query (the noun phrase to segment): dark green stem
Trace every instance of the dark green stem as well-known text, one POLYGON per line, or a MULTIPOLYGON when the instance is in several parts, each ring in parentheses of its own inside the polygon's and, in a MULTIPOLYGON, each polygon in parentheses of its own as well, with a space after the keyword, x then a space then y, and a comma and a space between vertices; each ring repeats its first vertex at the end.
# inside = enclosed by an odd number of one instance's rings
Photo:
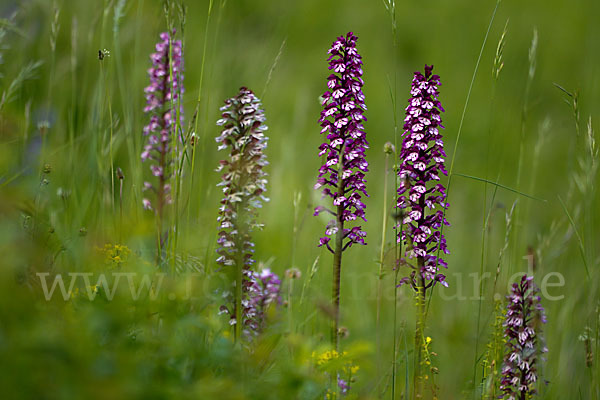
POLYGON ((414 399, 421 399, 423 390, 422 385, 423 378, 422 373, 424 338, 425 312, 426 296, 425 280, 421 273, 421 269, 424 265, 424 261, 423 257, 418 257, 418 279, 416 296, 417 306, 415 338, 415 359, 414 382, 414 399))
MULTIPOLYGON (((343 205, 338 205, 336 222, 338 230, 336 234, 335 243, 335 249, 333 261, 333 284, 332 297, 333 311, 334 313, 332 325, 331 338, 333 349, 337 351, 338 349, 339 316, 340 298, 341 263, 342 259, 343 243, 343 234, 344 236, 343 227, 343 205)), ((342 187, 342 181, 340 178, 340 187, 342 187)))

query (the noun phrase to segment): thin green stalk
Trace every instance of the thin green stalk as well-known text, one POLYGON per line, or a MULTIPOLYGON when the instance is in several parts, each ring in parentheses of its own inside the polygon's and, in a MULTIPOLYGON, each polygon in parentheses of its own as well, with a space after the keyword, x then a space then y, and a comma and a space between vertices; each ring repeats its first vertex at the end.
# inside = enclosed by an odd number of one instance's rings
POLYGON ((406 339, 406 332, 403 325, 403 327, 402 334, 403 336, 405 353, 404 351, 405 359, 405 385, 404 398, 408 400, 410 394, 409 389, 409 364, 408 345, 406 339))
POLYGON ((234 332, 234 338, 236 342, 240 342, 244 324, 242 310, 243 286, 243 273, 245 262, 244 244, 248 234, 246 230, 247 223, 246 218, 248 217, 244 211, 248 205, 245 201, 241 203, 237 203, 237 209, 235 213, 237 221, 234 225, 238 227, 238 233, 235 240, 235 247, 237 254, 237 258, 235 264, 235 296, 234 300, 236 320, 234 332))
POLYGON ((118 168, 119 174, 119 181, 120 185, 119 196, 119 240, 122 244, 123 222, 123 182, 124 178, 122 172, 118 168))
POLYGON ((524 193, 510 187, 500 184, 497 182, 491 181, 486 179, 473 176, 459 173, 453 173, 452 175, 460 176, 466 178, 486 183, 509 191, 530 199, 542 202, 547 202, 547 200, 541 198, 535 197, 526 193, 524 193))
MULTIPOLYGON (((425 314, 426 294, 424 278, 421 275, 420 281, 416 289, 416 317, 414 361, 413 390, 413 400, 421 400, 423 396, 423 382, 424 378, 422 373, 423 359, 424 336, 425 314)), ((419 271, 423 264, 422 256, 418 258, 418 265, 419 271)))
MULTIPOLYGON (((487 182, 484 182, 483 192, 484 192, 483 200, 482 225, 482 232, 480 262, 480 268, 479 275, 480 279, 479 286, 479 294, 476 330, 477 334, 475 344, 475 356, 473 371, 473 384, 475 389, 476 382, 477 360, 478 358, 479 332, 481 313, 483 298, 482 294, 483 290, 483 278, 486 250, 486 239, 487 227, 486 223, 487 193, 488 188, 487 186, 487 182)), ((493 80, 492 93, 490 105, 490 113, 492 113, 494 103, 496 87, 496 80, 493 80)), ((488 131, 488 156, 485 160, 489 160, 492 125, 491 122, 488 131)), ((485 174, 485 178, 487 181, 489 169, 489 163, 486 161, 485 174)), ((493 207, 493 201, 490 207, 493 207)))
MULTIPOLYGON (((134 134, 127 138, 133 143, 133 156, 131 160, 131 169, 130 173, 132 182, 134 182, 131 186, 132 196, 132 200, 134 205, 133 210, 136 222, 139 221, 141 207, 139 207, 141 194, 141 189, 134 183, 142 181, 143 169, 141 164, 139 161, 139 156, 141 149, 142 135, 138 134, 134 134)), ((136 14, 137 27, 134 42, 134 57, 133 64, 136 71, 140 69, 140 60, 144 58, 141 53, 141 47, 142 35, 141 35, 144 18, 143 19, 144 0, 138 0, 136 14)), ((138 103, 133 101, 132 106, 133 109, 138 109, 138 103)))
MULTIPOLYGON (((427 293, 426 280, 421 272, 424 267, 424 256, 417 256, 417 272, 418 274, 416 292, 416 302, 417 306, 415 334, 415 360, 413 382, 414 380, 413 398, 416 400, 422 399, 424 385, 423 368, 423 350, 425 345, 424 340, 424 334, 426 319, 426 297, 427 293)), ((419 201, 420 210, 425 210, 425 198, 423 195, 419 201)), ((417 222, 417 226, 423 226, 425 217, 423 213, 417 222)))
MULTIPOLYGON (((388 75, 388 85, 392 108, 392 112, 394 123, 394 161, 398 160, 398 130, 397 107, 397 78, 396 74, 397 68, 397 55, 398 51, 397 38, 396 7, 395 0, 382 0, 391 21, 394 78, 393 87, 388 75)), ((397 240, 394 240, 394 259, 395 266, 394 289, 394 314, 393 337, 392 368, 391 398, 395 399, 396 386, 397 348, 397 301, 398 289, 397 285, 399 269, 399 261, 401 254, 401 245, 399 245, 397 240)), ((395 187, 394 196, 396 195, 399 185, 398 176, 394 168, 394 177, 395 187)), ((386 207, 384 202, 384 224, 385 220, 386 207)), ((385 241, 382 236, 382 249, 385 241)), ((387 154, 386 156, 386 172, 387 170, 387 154)), ((387 185, 383 190, 387 192, 387 185)), ((379 339, 379 327, 377 334, 379 339)), ((381 269, 380 271, 380 282, 381 280, 381 269)), ((384 258, 380 257, 380 262, 384 258)), ((383 263, 379 264, 382 268, 383 263)), ((379 352, 379 343, 377 348, 379 352)))
MULTIPOLYGON (((393 357, 392 362, 393 366, 392 371, 392 383, 391 398, 394 400, 396 389, 395 384, 397 368, 397 333, 398 295, 399 291, 398 278, 400 266, 399 264, 400 256, 402 252, 402 243, 396 240, 395 246, 396 252, 396 260, 394 280, 394 291, 393 332, 393 350, 392 355, 393 357)), ((408 370, 407 373, 405 387, 405 391, 408 391, 408 370)), ((408 369, 408 357, 406 354, 406 368, 408 369)), ((401 233, 403 227, 402 223, 399 227, 401 233)), ((407 349, 406 339, 404 336, 405 345, 405 349, 407 349)), ((408 393, 406 393, 406 398, 408 398, 408 393)))
MULTIPOLYGON (((521 190, 521 183, 524 158, 525 135, 527 118, 529 109, 529 104, 528 104, 531 87, 535 74, 538 37, 537 31, 534 27, 533 37, 529 51, 529 66, 527 79, 525 88, 522 112, 521 113, 521 120, 519 144, 519 154, 517 168, 516 189, 521 190)), ((513 244, 512 248, 513 252, 513 261, 512 266, 517 265, 520 252, 520 229, 514 229, 513 244)), ((519 227, 520 215, 520 207, 517 206, 514 217, 516 226, 519 227)))
MULTIPOLYGON (((586 244, 596 243, 595 230, 596 226, 595 219, 596 208, 594 202, 596 191, 596 187, 594 183, 598 169, 599 153, 596 144, 594 131, 592 125, 592 116, 588 118, 586 141, 586 158, 588 158, 588 178, 586 184, 586 191, 584 199, 584 238, 586 244)), ((588 251, 587 256, 589 260, 596 260, 596 246, 589 245, 585 247, 588 251)))
POLYGON ((304 301, 304 295, 306 291, 310 285, 316 273, 319 266, 319 260, 322 256, 317 256, 317 257, 313 263, 309 270, 305 271, 307 272, 308 279, 304 279, 304 283, 302 286, 302 290, 300 293, 300 299, 297 303, 301 306, 304 301))
MULTIPOLYGON (((479 294, 476 333, 476 338, 474 358, 473 377, 473 384, 475 389, 476 383, 477 362, 478 358, 479 331, 483 298, 483 276, 485 268, 486 248, 486 236, 488 227, 487 224, 488 220, 487 213, 487 195, 488 189, 487 182, 490 166, 491 143, 493 135, 493 120, 495 105, 496 90, 499 77, 504 65, 503 58, 503 52, 507 30, 508 20, 507 20, 497 46, 492 71, 492 89, 489 113, 490 117, 488 130, 487 145, 487 155, 485 165, 485 180, 483 190, 482 235, 481 245, 479 294)), ((494 200, 492 199, 490 206, 490 210, 492 209, 494 200)), ((497 190, 497 185, 494 191, 494 197, 497 190)))
MULTIPOLYGON (((176 269, 177 250, 179 241, 180 227, 180 207, 182 184, 184 161, 187 154, 187 149, 190 140, 190 136, 189 132, 184 134, 183 127, 181 123, 182 101, 183 92, 177 97, 176 112, 177 119, 174 129, 174 133, 173 137, 174 143, 172 154, 174 160, 179 160, 175 173, 175 189, 174 210, 175 214, 172 232, 173 237, 171 253, 171 260, 172 270, 176 269)), ((177 5, 180 26, 182 50, 185 49, 185 29, 187 9, 181 0, 177 5)), ((171 66, 171 75, 173 74, 171 66)))
POLYGON ((289 281, 288 286, 287 299, 287 303, 288 325, 288 330, 290 333, 293 332, 293 319, 292 302, 293 282, 295 278, 295 277, 288 276, 289 281))
MULTIPOLYGON (((227 0, 221 0, 217 15, 216 24, 213 37, 213 42, 209 58, 216 59, 216 53, 218 46, 218 40, 220 29, 222 19, 227 2, 227 0)), ((209 111, 211 90, 205 90, 206 95, 204 101, 204 111, 203 130, 208 133, 209 127, 209 111)), ((207 148, 206 143, 208 139, 208 135, 202 135, 200 139, 200 153, 204 152, 207 148)), ((206 72, 207 78, 207 83, 213 81, 211 80, 213 69, 213 63, 208 63, 206 72)), ((205 169, 205 165, 209 157, 201 157, 199 167, 203 172, 205 169)), ((205 199, 210 197, 211 192, 210 189, 202 193, 205 199)), ((202 68, 201 73, 202 77, 205 75, 202 68)), ((202 201, 202 197, 200 197, 200 202, 202 201)), ((203 60, 206 58, 204 55, 203 60)))
POLYGON ((600 338, 600 302, 598 302, 595 309, 596 313, 596 318, 595 341, 595 352, 596 360, 595 364, 596 370, 596 374, 594 374, 594 379, 593 383, 595 387, 595 400, 598 400, 600 397, 600 365, 599 367, 600 362, 598 353, 600 338))
POLYGON ((479 54, 471 80, 468 91, 464 107, 462 112, 456 139, 452 155, 452 160, 450 166, 449 173, 449 177, 448 188, 447 192, 449 192, 451 179, 455 161, 456 159, 456 155, 459 142, 462 131, 464 120, 470 99, 475 79, 477 74, 484 49, 499 5, 502 0, 497 0, 496 5, 494 9, 488 25, 487 29, 479 54))
MULTIPOLYGON (((103 84, 105 91, 106 100, 109 106, 110 130, 109 155, 110 161, 111 185, 110 191, 111 195, 111 210, 114 214, 114 176, 112 152, 112 141, 113 133, 112 112, 109 91, 106 77, 106 73, 104 69, 104 60, 108 55, 103 46, 99 52, 100 67, 103 84)), ((112 0, 106 0, 102 3, 104 4, 102 18, 100 36, 100 42, 104 44, 106 21, 112 4, 112 0)), ((100 149, 101 153, 100 156, 102 159, 104 149, 102 145, 100 149)), ((104 170, 100 171, 101 176, 104 176, 104 170)), ((103 143, 105 140, 105 135, 103 135, 103 143)), ((104 106, 102 111, 101 116, 104 112, 104 106)))
POLYGON ((529 69, 525 88, 523 104, 521 115, 520 140, 519 145, 519 157, 517 171, 517 178, 516 185, 519 189, 522 176, 522 172, 524 152, 525 126, 529 109, 528 100, 532 82, 535 75, 536 63, 536 58, 538 38, 537 30, 534 29, 533 37, 530 49, 529 50, 529 69))
MULTIPOLYGON (((333 261, 332 298, 332 305, 334 314, 331 329, 331 343, 334 350, 339 351, 338 343, 340 294, 341 268, 343 248, 344 228, 343 209, 343 205, 339 204, 336 210, 336 226, 337 230, 335 238, 335 245, 333 261)), ((343 161, 344 156, 340 156, 338 163, 338 174, 339 180, 337 189, 337 193, 344 193, 344 188, 345 180, 342 178, 344 174, 343 161)), ((342 143, 339 154, 343 155, 345 150, 345 143, 342 143)))
POLYGON ((381 332, 380 320, 382 297, 382 280, 384 275, 383 271, 386 239, 387 223, 387 208, 388 186, 388 178, 387 180, 389 158, 390 152, 385 151, 384 185, 383 204, 382 213, 382 227, 381 242, 379 262, 379 271, 377 283, 376 316, 376 346, 378 375, 381 375, 381 355, 380 330, 381 332))
MULTIPOLYGON (((208 42, 208 34, 212 12, 213 0, 209 0, 204 37, 203 49, 198 88, 198 93, 193 119, 194 117, 194 127, 193 132, 194 138, 194 142, 192 147, 190 179, 190 198, 194 191, 194 179, 196 152, 198 141, 198 116, 200 111, 200 107, 202 99, 202 91, 205 68, 206 55, 208 42)), ((191 202, 188 198, 187 219, 188 226, 191 226, 191 202)))
MULTIPOLYGON (((165 207, 164 201, 165 193, 164 195, 165 178, 164 173, 159 176, 159 180, 157 192, 156 222, 157 228, 157 255, 156 260, 157 266, 160 266, 162 262, 163 240, 163 231, 164 205, 165 207)), ((164 141, 161 146, 163 147, 160 152, 159 165, 164 166, 166 161, 165 148, 166 144, 164 141)), ((166 83, 165 85, 165 91, 166 89, 166 83)), ((169 238, 167 237, 165 240, 169 238)))
POLYGON ((235 329, 235 333, 234 338, 236 342, 241 340, 242 329, 243 323, 242 316, 243 276, 243 266, 244 262, 243 249, 243 239, 241 244, 237 242, 236 247, 239 253, 236 262, 236 268, 235 309, 236 320, 235 329))
POLYGON ((501 271, 501 266, 504 259, 504 256, 509 247, 510 238, 513 225, 513 213, 515 209, 518 202, 518 199, 513 202, 513 204, 509 212, 505 215, 506 227, 504 244, 499 253, 498 262, 495 274, 493 286, 493 293, 496 290, 498 281, 501 271))
POLYGON ((284 49, 287 41, 287 36, 282 42, 282 43, 271 67, 268 73, 264 88, 261 94, 261 99, 265 100, 264 99, 269 84, 272 78, 272 75, 280 59, 284 49))
MULTIPOLYGON (((176 164, 175 173, 175 197, 173 207, 174 211, 173 226, 169 230, 169 235, 172 239, 169 244, 171 244, 170 264, 172 273, 174 273, 176 268, 175 264, 179 232, 179 202, 181 182, 183 160, 180 160, 180 165, 176 164)), ((176 107, 176 119, 171 137, 171 160, 178 160, 181 149, 180 147, 182 134, 181 121, 181 93, 177 99, 176 103, 171 95, 171 110, 176 107)), ((172 85, 176 84, 174 83, 173 63, 170 62, 169 67, 172 85)), ((172 46, 173 38, 171 37, 169 41, 169 57, 172 61, 172 46)), ((173 85, 170 92, 174 92, 173 85)))
MULTIPOLYGON (((486 233, 488 229, 490 219, 498 188, 496 185, 491 199, 489 209, 486 214, 484 214, 484 218, 482 230, 482 235, 481 256, 479 289, 478 310, 476 330, 476 341, 474 357, 473 384, 474 390, 476 386, 476 371, 479 358, 478 353, 479 352, 478 348, 480 336, 480 328, 481 314, 483 299, 483 278, 486 250, 485 243, 486 233)), ((486 204, 484 204, 484 213, 486 210, 486 204)), ((487 191, 487 181, 486 184, 486 193, 487 191)), ((484 199, 488 197, 485 195, 484 199)))
MULTIPOLYGON (((334 313, 334 317, 332 322, 331 335, 331 341, 333 349, 338 351, 339 347, 338 338, 340 314, 340 292, 341 270, 342 260, 344 227, 343 212, 343 205, 338 205, 336 216, 337 231, 335 239, 335 247, 333 261, 333 274, 332 297, 332 302, 334 313)), ((340 178, 338 186, 338 193, 343 193, 343 186, 344 180, 340 178)), ((337 176, 343 176, 343 169, 341 169, 337 176)), ((343 144, 339 154, 344 154, 343 144)))
POLYGON ((576 227, 575 223, 568 210, 565 204, 559 195, 557 196, 562 207, 564 211, 567 216, 569 221, 578 241, 578 246, 586 272, 587 278, 590 279, 590 275, 586 257, 586 251, 585 253, 584 243, 576 227))
POLYGON ((48 84, 48 104, 52 104, 53 96, 53 90, 55 79, 56 50, 56 45, 59 32, 60 28, 59 18, 60 14, 60 9, 54 1, 53 6, 54 17, 51 25, 50 42, 51 53, 50 70, 48 84))
MULTIPOLYGON (((533 194, 535 190, 536 186, 536 178, 539 166, 539 162, 542 148, 544 144, 544 141, 550 128, 550 120, 547 116, 539 125, 538 130, 538 137, 534 149, 532 159, 532 165, 529 174, 532 178, 529 185, 528 193, 533 194)), ((524 220, 528 220, 528 218, 531 212, 531 202, 527 202, 525 208, 524 213, 525 217, 524 220)))
MULTIPOLYGON (((70 58, 71 74, 71 105, 75 106, 77 99, 77 75, 76 71, 77 63, 77 48, 78 26, 77 18, 73 17, 71 31, 71 54, 70 58)), ((76 154, 75 152, 74 139, 77 123, 76 113, 70 109, 71 119, 68 136, 69 146, 69 166, 70 170, 74 170, 75 163, 74 158, 76 154)), ((70 175, 72 180, 71 185, 74 186, 74 176, 70 175)))
MULTIPOLYGON (((126 4, 126 0, 118 0, 114 6, 113 25, 113 43, 114 61, 120 101, 122 109, 123 127, 123 137, 127 145, 129 161, 129 167, 128 176, 130 176, 132 182, 139 182, 140 180, 142 164, 140 163, 137 140, 141 135, 135 134, 134 129, 135 119, 133 111, 138 103, 128 95, 136 88, 132 85, 128 86, 130 82, 127 78, 127 74, 125 73, 124 60, 121 49, 123 45, 120 35, 120 22, 124 15, 126 4)), ((138 35, 136 34, 134 46, 134 70, 138 70, 137 65, 138 61, 138 35)), ((137 18, 142 19, 141 14, 141 10, 143 6, 143 0, 138 1, 137 18)), ((132 185, 132 190, 134 190, 135 185, 132 185)))
POLYGON ((114 200, 115 196, 114 171, 113 146, 113 121, 112 104, 110 94, 109 85, 107 81, 107 71, 104 70, 104 61, 100 60, 101 73, 103 77, 103 83, 104 83, 106 99, 108 103, 109 121, 109 157, 110 161, 111 189, 111 209, 114 215, 114 200))
POLYGON ((393 321, 393 340, 392 363, 392 379, 391 400, 395 399, 395 380, 397 364, 397 328, 397 307, 396 305, 398 297, 398 287, 396 283, 398 279, 399 268, 396 267, 395 271, 394 284, 394 298, 393 321))
MULTIPOLYGON (((480 64, 487 40, 501 0, 497 0, 488 25, 484 38, 476 63, 469 87, 461 116, 453 151, 451 164, 450 164, 447 188, 446 193, 447 198, 449 197, 450 193, 452 179, 457 150, 463 126, 466 113, 469 103, 474 83, 480 64)), ((426 310, 425 317, 428 315, 429 305, 433 296, 435 286, 434 286, 429 297, 429 302, 426 310)), ((445 219, 447 209, 444 207, 442 220, 445 219)), ((444 224, 441 224, 440 233, 443 236, 444 224)), ((437 256, 439 258, 440 249, 438 247, 437 256)))
POLYGON ((27 146, 28 138, 28 134, 30 126, 31 118, 31 107, 32 101, 31 99, 26 103, 24 111, 23 138, 21 146, 21 152, 23 158, 26 154, 25 150, 27 146))
MULTIPOLYGON (((567 159, 567 170, 573 170, 573 163, 576 158, 574 155, 575 151, 580 140, 580 127, 579 122, 580 118, 579 107, 579 94, 577 90, 570 92, 560 85, 556 83, 553 83, 556 88, 557 88, 567 95, 569 99, 565 99, 565 102, 572 108, 574 122, 576 131, 576 141, 570 141, 569 152, 567 159)), ((567 202, 569 202, 574 192, 574 182, 571 180, 569 189, 567 195, 567 202)))
POLYGON ((291 248, 290 263, 290 267, 295 267, 296 263, 296 258, 297 238, 299 227, 298 228, 299 211, 299 207, 302 196, 302 192, 294 192, 293 197, 294 219, 292 230, 292 239, 291 248))

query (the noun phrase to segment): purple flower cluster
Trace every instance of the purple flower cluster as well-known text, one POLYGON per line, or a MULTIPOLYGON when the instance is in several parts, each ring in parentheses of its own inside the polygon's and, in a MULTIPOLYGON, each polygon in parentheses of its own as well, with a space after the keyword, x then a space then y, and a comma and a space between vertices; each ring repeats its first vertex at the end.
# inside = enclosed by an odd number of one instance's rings
MULTIPOLYGON (((160 33, 160 41, 155 45, 156 52, 151 54, 152 67, 148 70, 150 85, 145 88, 146 100, 147 101, 144 112, 150 115, 150 120, 143 130, 143 134, 149 138, 141 155, 142 161, 150 160, 153 162, 150 167, 153 176, 158 177, 158 187, 144 181, 144 190, 149 190, 156 193, 157 199, 156 207, 160 213, 164 205, 171 203, 169 179, 173 176, 172 166, 175 162, 172 156, 171 143, 177 119, 177 112, 179 112, 180 121, 183 122, 183 109, 181 104, 178 111, 177 104, 181 103, 180 99, 183 93, 183 57, 181 40, 174 41, 168 33, 160 33)), ((143 204, 145 209, 152 209, 152 202, 147 198, 143 198, 143 204)))
MULTIPOLYGON (((281 281, 277 275, 268 269, 265 269, 259 273, 250 270, 245 276, 247 277, 246 296, 242 301, 243 331, 247 338, 251 339, 263 331, 266 325, 267 319, 267 310, 272 306, 280 306, 282 302, 280 294, 281 290, 281 281)), ((235 310, 230 310, 227 306, 221 305, 219 314, 226 314, 230 315, 230 324, 235 326, 235 310)))
POLYGON ((350 386, 347 381, 341 378, 338 373, 337 381, 338 387, 341 395, 343 396, 347 395, 350 389, 350 386))
POLYGON ((438 250, 448 254, 445 238, 441 232, 441 224, 449 225, 444 216, 444 210, 448 205, 444 186, 440 182, 440 173, 446 174, 444 144, 439 130, 443 128, 440 114, 444 110, 438 98, 438 86, 441 85, 439 76, 432 74, 433 66, 425 65, 425 74, 416 71, 412 80, 411 95, 406 111, 402 148, 400 154, 401 164, 398 171, 400 182, 398 190, 397 208, 403 210, 402 230, 398 235, 398 242, 403 241, 407 246, 407 258, 417 259, 419 265, 411 267, 418 271, 421 283, 417 283, 414 270, 410 278, 404 278, 401 283, 411 282, 414 287, 421 286, 426 289, 439 282, 446 287, 445 276, 439 272, 439 265, 447 267, 446 261, 437 257, 438 250), (434 212, 428 211, 438 209, 434 212))
POLYGON ((333 205, 337 207, 337 213, 322 206, 315 208, 315 216, 324 211, 337 216, 338 220, 332 220, 326 228, 325 236, 321 238, 319 246, 325 245, 333 253, 328 241, 342 228, 345 241, 343 250, 355 244, 365 244, 366 233, 358 226, 349 229, 343 227, 343 223, 361 218, 365 220, 365 205, 361 199, 361 194, 367 196, 365 182, 365 174, 368 170, 368 164, 365 158, 365 151, 368 147, 363 122, 367 119, 362 115, 366 107, 364 102, 361 55, 356 50, 357 37, 350 32, 344 37, 338 37, 329 51, 329 69, 334 72, 328 77, 327 85, 329 89, 322 96, 323 109, 319 121, 322 128, 321 133, 327 133, 327 141, 319 146, 319 156, 326 155, 326 162, 320 169, 315 189, 323 188, 322 194, 333 198, 333 205))
MULTIPOLYGON (((221 201, 220 214, 218 218, 219 226, 217 254, 219 254, 217 263, 233 271, 241 267, 243 276, 242 289, 242 313, 245 323, 253 317, 249 295, 254 284, 252 271, 254 246, 251 237, 252 231, 263 226, 256 222, 256 209, 262 207, 262 201, 269 201, 264 196, 267 182, 264 168, 268 163, 264 153, 268 139, 263 133, 267 128, 260 100, 249 90, 243 87, 236 96, 225 101, 225 105, 221 107, 222 118, 217 121, 217 125, 222 127, 222 132, 216 139, 219 151, 229 148, 230 152, 228 159, 220 161, 217 171, 223 171, 222 180, 218 185, 222 187, 224 197, 221 201)), ((233 308, 224 307, 220 309, 231 316, 231 324, 236 325, 235 299, 233 299, 233 308)))
POLYGON ((540 323, 547 323, 544 310, 540 303, 540 297, 536 294, 539 290, 533 281, 533 277, 524 275, 519 283, 514 283, 510 294, 507 298, 509 302, 504 324, 507 353, 504 359, 500 389, 503 393, 502 398, 510 400, 524 399, 535 393, 535 383, 538 379, 536 366, 538 354, 547 352, 540 334, 540 323))
POLYGON ((281 288, 281 281, 278 276, 268 269, 264 269, 260 273, 254 272, 252 276, 252 285, 250 288, 248 306, 248 310, 246 314, 250 319, 246 322, 247 334, 257 334, 263 331, 265 327, 267 318, 266 313, 270 306, 279 306, 282 302, 280 294, 281 288))

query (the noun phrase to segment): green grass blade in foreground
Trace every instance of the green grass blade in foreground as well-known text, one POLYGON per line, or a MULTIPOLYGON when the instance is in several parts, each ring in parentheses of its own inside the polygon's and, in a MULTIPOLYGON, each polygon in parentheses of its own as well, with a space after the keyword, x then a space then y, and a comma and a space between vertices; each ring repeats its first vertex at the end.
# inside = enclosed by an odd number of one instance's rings
MULTIPOLYGON (((195 139, 195 143, 192 147, 190 181, 190 186, 189 197, 193 193, 194 183, 195 157, 198 142, 197 138, 198 132, 198 115, 200 111, 200 106, 202 99, 202 91, 205 68, 206 54, 208 42, 208 35, 212 12, 213 0, 210 0, 207 12, 206 23, 204 35, 204 39, 200 72, 200 77, 198 87, 198 94, 194 113, 192 118, 194 122, 193 134, 196 135, 195 139)), ((188 227, 190 226, 191 216, 191 200, 188 198, 187 205, 187 221, 188 227)))
POLYGON ((261 94, 260 98, 264 101, 264 98, 268 88, 269 84, 271 81, 273 73, 275 70, 283 53, 287 40, 287 36, 286 38, 284 38, 282 42, 278 52, 269 70, 265 84, 265 85, 261 94))
MULTIPOLYGON (((450 165, 448 177, 448 183, 446 191, 446 198, 450 196, 451 183, 456 155, 457 150, 464 122, 465 117, 474 83, 479 67, 483 52, 497 11, 501 0, 497 0, 496 4, 491 16, 477 60, 468 91, 461 117, 453 151, 451 164, 450 165)), ((425 313, 425 318, 426 318, 429 310, 429 306, 435 292, 435 286, 433 286, 431 292, 427 305, 425 313)), ((447 209, 444 208, 442 220, 445 218, 447 209)), ((440 230, 440 234, 443 235, 444 227, 443 223, 440 230)), ((439 259, 440 251, 439 247, 436 255, 439 259)))
POLYGON ((579 246, 579 250, 581 254, 582 260, 583 261, 587 277, 590 278, 590 275, 585 254, 585 250, 583 242, 581 237, 579 234, 574 221, 569 212, 566 206, 559 195, 558 198, 564 211, 568 218, 574 232, 577 238, 579 246))
POLYGON ((520 195, 534 200, 543 202, 547 202, 547 200, 543 199, 524 193, 517 190, 501 184, 482 178, 464 174, 459 173, 455 173, 451 175, 454 175, 464 177, 470 179, 487 183, 512 192, 520 195))

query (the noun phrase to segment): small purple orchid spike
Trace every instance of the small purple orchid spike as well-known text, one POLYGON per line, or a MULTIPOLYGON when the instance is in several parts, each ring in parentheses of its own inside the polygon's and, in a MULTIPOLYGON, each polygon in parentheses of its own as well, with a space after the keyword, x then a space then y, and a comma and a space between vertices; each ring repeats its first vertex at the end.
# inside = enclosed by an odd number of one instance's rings
POLYGON ((537 294, 539 290, 535 284, 532 276, 524 275, 519 283, 513 283, 510 295, 507 296, 508 304, 504 325, 505 329, 506 348, 507 352, 504 359, 500 389, 503 393, 501 398, 512 400, 525 399, 536 393, 535 384, 538 378, 537 370, 538 354, 548 352, 541 336, 541 323, 547 323, 544 310, 540 303, 540 298, 537 294))
MULTIPOLYGON (((156 52, 151 54, 152 67, 148 71, 150 85, 145 88, 146 104, 144 110, 150 117, 150 122, 143 128, 143 133, 148 139, 141 155, 142 161, 151 160, 150 170, 153 176, 159 181, 155 184, 144 182, 144 191, 155 192, 156 200, 153 207, 153 202, 148 198, 143 199, 143 207, 150 210, 156 209, 157 214, 162 218, 163 207, 171 202, 171 186, 168 182, 173 175, 173 166, 176 162, 172 156, 172 140, 177 117, 178 104, 181 104, 181 97, 184 91, 183 84, 183 62, 182 43, 178 40, 172 40, 172 35, 163 31, 155 48, 156 52)), ((183 124, 183 107, 179 105, 179 121, 183 124)))
POLYGON ((250 312, 246 313, 253 316, 246 326, 246 334, 249 336, 260 334, 265 328, 267 321, 267 311, 271 306, 276 307, 282 304, 282 300, 280 295, 281 287, 281 281, 277 275, 268 269, 264 269, 260 272, 254 272, 252 278, 252 285, 250 289, 249 304, 250 312))

